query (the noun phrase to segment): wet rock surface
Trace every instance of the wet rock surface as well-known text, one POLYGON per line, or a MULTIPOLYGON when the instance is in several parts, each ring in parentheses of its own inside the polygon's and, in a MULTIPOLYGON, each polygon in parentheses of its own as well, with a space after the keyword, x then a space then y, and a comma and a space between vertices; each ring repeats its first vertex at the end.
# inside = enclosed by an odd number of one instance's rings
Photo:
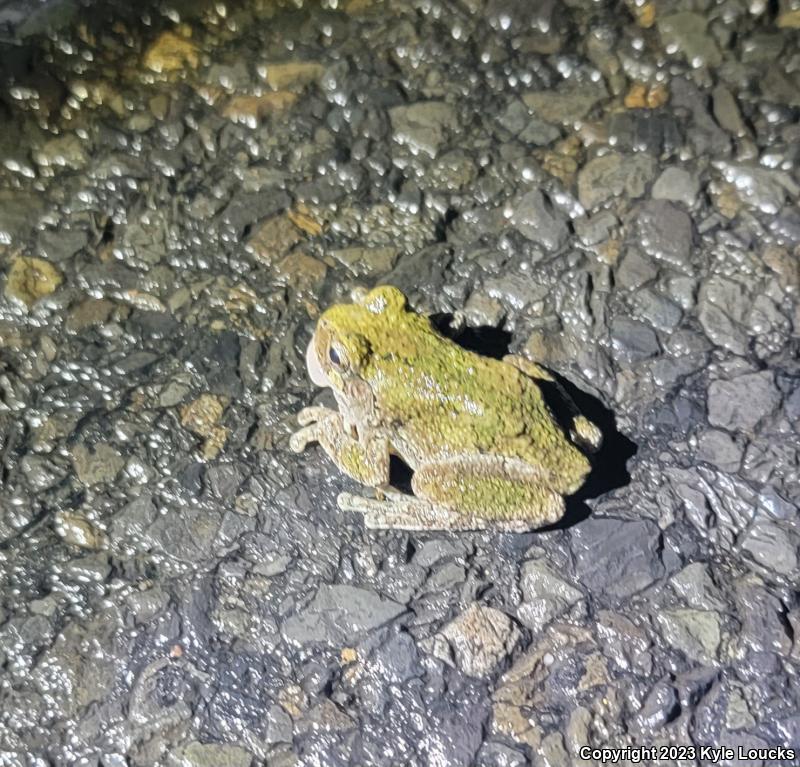
POLYGON ((250 0, 236 3, 114 4, 0 2, 0 765, 469 765, 578 764, 581 746, 665 745, 799 746, 800 419, 799 17, 796 3, 383 2, 285 3, 250 0), (555 528, 529 535, 374 532, 335 505, 338 491, 353 489, 317 449, 297 457, 287 449, 297 410, 318 398, 305 374, 304 349, 321 308, 380 281, 404 288, 416 308, 486 326, 575 387, 609 433, 594 475, 555 528))

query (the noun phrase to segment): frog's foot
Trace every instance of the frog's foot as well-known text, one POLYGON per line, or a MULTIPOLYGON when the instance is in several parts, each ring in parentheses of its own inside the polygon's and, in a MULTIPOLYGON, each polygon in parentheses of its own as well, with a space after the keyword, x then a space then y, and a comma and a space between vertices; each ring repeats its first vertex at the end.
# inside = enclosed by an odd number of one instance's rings
POLYGON ((319 406, 310 406, 302 409, 296 417, 302 428, 292 434, 289 441, 290 449, 294 452, 299 453, 303 452, 307 445, 314 442, 320 442, 322 437, 327 434, 342 430, 341 418, 338 412, 331 409, 319 406))
POLYGON ((603 438, 602 432, 597 425, 587 419, 585 416, 579 415, 574 418, 570 435, 573 442, 592 452, 598 451, 602 444, 603 438))
POLYGON ((344 492, 338 496, 338 507, 343 510, 361 513, 364 517, 365 526, 369 529, 394 529, 414 531, 434 530, 465 531, 494 530, 504 532, 524 532, 535 529, 538 525, 525 520, 514 520, 494 521, 474 516, 465 516, 439 505, 411 496, 397 492, 385 491, 383 499, 368 498, 344 492))
POLYGON ((300 410, 297 416, 298 423, 303 426, 322 421, 328 418, 337 416, 338 412, 332 409, 322 406, 308 406, 300 410))

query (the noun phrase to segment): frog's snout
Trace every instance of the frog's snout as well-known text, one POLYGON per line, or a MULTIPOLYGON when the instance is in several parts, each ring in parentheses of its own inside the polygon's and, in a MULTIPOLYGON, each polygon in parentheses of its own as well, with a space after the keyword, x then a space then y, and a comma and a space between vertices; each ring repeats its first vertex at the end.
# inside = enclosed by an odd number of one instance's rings
POLYGON ((331 383, 321 366, 317 357, 315 346, 315 339, 313 335, 307 347, 306 356, 306 364, 309 375, 314 384, 321 387, 330 387, 331 383))

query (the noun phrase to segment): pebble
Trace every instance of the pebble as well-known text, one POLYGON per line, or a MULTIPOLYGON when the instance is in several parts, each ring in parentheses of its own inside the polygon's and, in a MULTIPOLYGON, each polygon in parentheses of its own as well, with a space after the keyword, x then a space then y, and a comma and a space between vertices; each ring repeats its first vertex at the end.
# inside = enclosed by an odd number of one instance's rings
POLYGON ((691 271, 691 255, 693 239, 692 221, 688 214, 667 201, 655 200, 644 203, 636 215, 635 220, 639 241, 645 253, 681 271, 687 272, 691 271))
POLYGON ((283 623, 282 632, 287 640, 297 644, 321 643, 337 646, 343 646, 397 618, 405 612, 404 606, 388 599, 384 599, 371 591, 343 584, 331 585, 323 584, 305 609, 290 617, 283 623))
POLYGON ((712 425, 735 432, 752 433, 760 422, 774 411, 781 401, 781 395, 775 386, 773 374, 768 370, 739 376, 730 381, 718 380, 711 383, 708 390, 708 419, 712 425))
POLYGON ((569 235, 565 220, 554 209, 551 203, 536 189, 522 196, 514 205, 510 220, 512 224, 519 232, 532 241, 541 245, 549 251, 558 250, 566 241, 569 235))
POLYGON ((715 663, 722 636, 720 617, 716 612, 709 610, 675 609, 663 611, 656 616, 656 620, 667 642, 692 660, 711 665, 715 663))
POLYGON ((578 173, 578 192, 580 203, 586 210, 590 210, 616 197, 624 196, 632 200, 644 195, 648 184, 655 172, 655 161, 647 155, 640 154, 627 156, 611 152, 589 161, 578 173))
POLYGON ((680 12, 669 15, 657 16, 656 23, 663 45, 668 53, 681 53, 692 67, 697 68, 701 66, 716 67, 722 63, 722 55, 714 40, 706 33, 707 21, 703 15, 690 12, 680 12))
POLYGON ((682 203, 690 208, 694 205, 700 190, 700 184, 696 176, 679 167, 669 167, 664 170, 652 186, 652 197, 657 200, 663 200, 682 203))
POLYGON ((445 626, 437 636, 438 641, 434 643, 434 655, 447 658, 450 652, 457 666, 466 675, 477 677, 482 677, 492 672, 495 667, 512 652, 521 635, 509 616, 499 610, 479 604, 473 603, 461 614, 445 626), (447 645, 450 651, 445 651, 443 645, 447 645))
POLYGON ((456 131, 459 126, 456 109, 451 105, 440 101, 430 101, 395 107, 388 111, 395 140, 400 144, 407 147, 414 154, 423 153, 431 157, 435 157, 446 141, 450 133, 456 131))
POLYGON ((23 303, 26 307, 31 308, 38 300, 55 292, 63 282, 63 275, 49 262, 39 258, 33 257, 18 256, 13 259, 6 281, 5 290, 6 295, 23 303))
POLYGON ((572 125, 586 116, 596 103, 608 95, 601 84, 583 84, 575 85, 565 82, 554 88, 541 91, 530 91, 522 94, 522 100, 535 116, 546 122, 572 125))

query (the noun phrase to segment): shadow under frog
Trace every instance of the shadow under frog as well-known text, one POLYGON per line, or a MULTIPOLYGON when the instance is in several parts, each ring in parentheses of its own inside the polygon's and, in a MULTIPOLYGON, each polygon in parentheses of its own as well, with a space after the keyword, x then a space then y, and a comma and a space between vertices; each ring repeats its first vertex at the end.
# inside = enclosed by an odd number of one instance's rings
POLYGON ((363 513, 366 527, 417 530, 493 530, 519 533, 573 523, 587 514, 564 498, 576 495, 592 469, 588 455, 599 451, 605 432, 577 407, 558 379, 535 363, 516 355, 479 355, 468 346, 487 335, 476 329, 461 332, 457 344, 446 335, 439 320, 413 312, 399 289, 383 286, 354 295, 354 303, 334 305, 321 315, 306 354, 308 373, 317 385, 331 388, 339 410, 316 406, 304 408, 297 417, 302 427, 291 437, 290 446, 296 452, 317 441, 342 472, 377 491, 375 498, 343 493, 338 498, 340 509, 363 513), (391 456, 398 456, 413 472, 410 482, 413 494, 398 492, 399 479, 392 475, 391 456))

